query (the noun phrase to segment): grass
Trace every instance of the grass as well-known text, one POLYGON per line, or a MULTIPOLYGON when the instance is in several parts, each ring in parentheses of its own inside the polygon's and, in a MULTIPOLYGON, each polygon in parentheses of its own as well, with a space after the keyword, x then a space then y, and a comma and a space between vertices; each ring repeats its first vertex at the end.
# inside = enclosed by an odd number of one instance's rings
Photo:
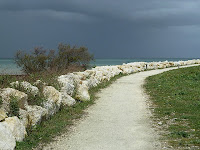
POLYGON ((53 116, 48 120, 44 121, 39 125, 35 128, 28 131, 28 135, 24 140, 23 142, 17 142, 16 149, 17 150, 27 150, 31 149, 39 144, 43 145, 52 141, 54 137, 55 137, 66 132, 69 126, 72 125, 75 119, 79 119, 84 113, 84 110, 94 103, 96 98, 96 93, 103 88, 107 87, 108 86, 119 78, 126 75, 124 75, 120 74, 110 79, 112 80, 105 82, 103 82, 96 87, 90 89, 89 91, 91 98, 91 100, 87 102, 78 102, 73 106, 65 108, 63 107, 58 113, 53 116))
POLYGON ((200 147, 200 66, 195 66, 197 67, 183 68, 179 69, 170 71, 157 75, 146 78, 146 84, 143 86, 146 88, 146 92, 150 95, 150 97, 152 104, 152 109, 154 116, 155 121, 162 122, 159 127, 166 132, 163 133, 163 137, 172 147, 176 148, 180 147, 184 149, 190 147, 200 147))

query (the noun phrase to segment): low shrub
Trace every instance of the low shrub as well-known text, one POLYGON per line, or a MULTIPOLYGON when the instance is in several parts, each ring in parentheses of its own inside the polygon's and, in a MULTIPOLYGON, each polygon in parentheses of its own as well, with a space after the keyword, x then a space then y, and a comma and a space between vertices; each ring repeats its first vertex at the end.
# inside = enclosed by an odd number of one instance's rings
POLYGON ((3 102, 2 98, 0 96, 0 108, 3 102))
POLYGON ((16 97, 11 97, 10 100, 9 107, 10 109, 9 116, 15 116, 19 117, 19 109, 18 102, 16 97))
POLYGON ((41 47, 38 47, 34 48, 33 52, 31 53, 30 54, 20 50, 16 53, 15 57, 15 61, 18 66, 22 68, 22 69, 25 73, 30 74, 38 72, 52 72, 50 71, 58 72, 62 72, 72 65, 80 66, 84 69, 85 69, 89 66, 89 62, 93 59, 93 55, 92 55, 88 52, 88 48, 84 47, 79 47, 79 48, 75 46, 71 47, 70 45, 64 44, 62 44, 62 43, 58 45, 58 49, 57 54, 55 50, 46 50, 41 47))

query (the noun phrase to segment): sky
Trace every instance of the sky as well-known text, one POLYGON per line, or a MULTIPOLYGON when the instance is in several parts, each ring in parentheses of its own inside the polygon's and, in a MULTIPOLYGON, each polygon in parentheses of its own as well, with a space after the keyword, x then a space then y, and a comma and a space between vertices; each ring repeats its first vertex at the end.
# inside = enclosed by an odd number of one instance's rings
POLYGON ((57 49, 58 44, 62 43, 79 46, 86 46, 93 55, 97 58, 196 58, 200 57, 200 0, 31 0, 0 0, 0 58, 9 58, 14 56, 17 50, 23 50, 28 52, 35 47, 41 46, 47 49, 57 49))

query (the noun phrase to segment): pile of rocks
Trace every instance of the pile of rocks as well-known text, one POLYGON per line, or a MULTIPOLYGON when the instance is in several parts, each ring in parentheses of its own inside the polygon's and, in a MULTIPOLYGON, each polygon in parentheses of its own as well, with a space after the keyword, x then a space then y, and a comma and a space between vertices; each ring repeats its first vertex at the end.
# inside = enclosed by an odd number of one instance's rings
POLYGON ((73 105, 78 101, 90 101, 90 96, 88 90, 93 87, 95 87, 99 84, 105 81, 109 81, 113 77, 120 74, 127 74, 134 73, 147 70, 156 69, 161 69, 169 67, 188 65, 196 64, 200 64, 200 60, 187 60, 189 61, 167 62, 169 61, 161 62, 148 62, 150 63, 142 62, 137 62, 120 65, 112 66, 99 66, 83 72, 77 72, 71 73, 64 75, 59 76, 58 81, 61 86, 61 90, 59 91, 52 86, 48 86, 40 80, 36 81, 33 85, 25 81, 21 82, 17 81, 10 84, 10 87, 6 88, 0 90, 0 96, 2 99, 2 104, 0 110, 0 149, 13 149, 16 145, 16 141, 22 141, 25 137, 27 135, 26 130, 29 127, 34 127, 41 122, 43 118, 47 119, 54 114, 59 111, 61 105, 65 107, 69 107, 73 105), (39 84, 43 86, 42 93, 46 99, 46 101, 44 101, 42 106, 33 105, 29 105, 27 101, 29 99, 28 95, 21 91, 17 90, 17 86, 22 86, 26 91, 34 96, 39 94, 40 92, 37 86, 39 84), (9 116, 10 110, 9 104, 13 100, 13 96, 17 102, 19 109, 19 116, 9 116))

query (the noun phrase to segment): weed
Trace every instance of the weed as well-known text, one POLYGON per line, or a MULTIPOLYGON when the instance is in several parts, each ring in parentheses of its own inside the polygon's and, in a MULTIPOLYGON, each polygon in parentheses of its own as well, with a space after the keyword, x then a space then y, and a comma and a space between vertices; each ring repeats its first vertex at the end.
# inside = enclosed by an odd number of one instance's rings
POLYGON ((10 96, 9 110, 10 108, 9 116, 15 116, 19 117, 19 110, 18 101, 16 97, 12 96, 11 98, 10 96))
POLYGON ((174 136, 184 138, 188 138, 190 136, 187 132, 183 131, 173 131, 175 132, 171 132, 171 136, 174 136))
POLYGON ((0 108, 3 102, 2 97, 0 97, 0 108))

